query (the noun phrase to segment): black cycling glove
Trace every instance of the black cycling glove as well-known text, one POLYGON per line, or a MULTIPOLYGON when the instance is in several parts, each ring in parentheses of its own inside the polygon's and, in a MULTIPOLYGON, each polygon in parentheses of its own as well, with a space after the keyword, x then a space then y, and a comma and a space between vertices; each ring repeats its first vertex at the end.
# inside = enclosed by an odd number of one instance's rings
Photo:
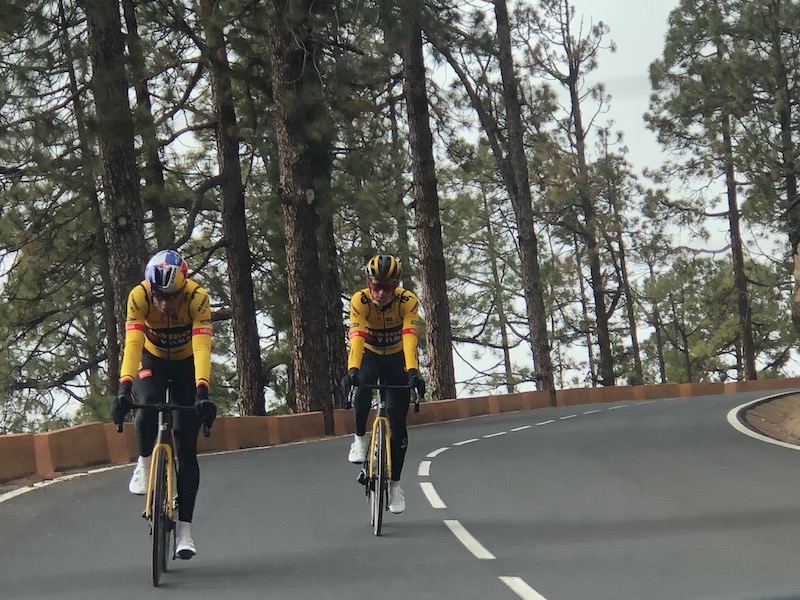
POLYGON ((426 390, 426 385, 424 380, 419 374, 418 370, 413 368, 408 370, 408 385, 416 390, 420 397, 424 397, 426 390))
POLYGON ((117 425, 123 424, 126 416, 132 409, 132 381, 125 381, 120 383, 117 397, 112 400, 110 413, 113 423, 117 425))

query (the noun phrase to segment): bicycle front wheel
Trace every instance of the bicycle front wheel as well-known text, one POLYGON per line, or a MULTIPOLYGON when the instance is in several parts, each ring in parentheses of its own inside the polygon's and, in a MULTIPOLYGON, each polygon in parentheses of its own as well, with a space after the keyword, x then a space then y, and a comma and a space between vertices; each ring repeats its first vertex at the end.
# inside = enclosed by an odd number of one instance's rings
POLYGON ((167 571, 168 522, 166 502, 172 500, 167 498, 167 466, 166 453, 161 449, 157 449, 154 470, 154 487, 152 497, 151 515, 152 529, 152 543, 151 564, 153 586, 158 587, 162 573, 167 571))
POLYGON ((376 427, 376 439, 373 446, 374 454, 374 467, 370 484, 370 492, 371 522, 373 527, 373 531, 376 536, 380 536, 382 528, 383 515, 386 508, 386 500, 388 493, 387 468, 386 425, 382 420, 376 427))

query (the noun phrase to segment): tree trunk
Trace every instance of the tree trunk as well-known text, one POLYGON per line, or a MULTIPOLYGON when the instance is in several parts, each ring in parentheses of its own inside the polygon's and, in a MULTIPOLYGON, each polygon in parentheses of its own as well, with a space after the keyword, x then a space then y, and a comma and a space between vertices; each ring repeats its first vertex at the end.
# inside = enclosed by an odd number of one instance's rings
POLYGON ((594 202, 590 189, 585 144, 586 132, 583 125, 578 84, 578 73, 573 71, 569 76, 567 84, 571 103, 571 117, 574 130, 578 196, 583 215, 583 228, 582 235, 586 247, 589 266, 591 287, 593 296, 599 359, 598 369, 599 383, 605 386, 615 385, 615 378, 609 326, 609 315, 606 309, 605 294, 605 286, 600 257, 601 244, 598 239, 594 202))
POLYGON ((438 400, 456 397, 449 305, 446 286, 446 278, 432 136, 430 128, 427 96, 425 88, 425 72, 421 28, 409 18, 408 23, 408 36, 403 38, 401 45, 404 68, 404 92, 408 113, 413 179, 412 191, 415 204, 415 218, 420 256, 422 289, 424 302, 426 336, 428 343, 431 399, 438 400))
POLYGON ((483 208, 486 215, 485 227, 487 234, 487 238, 490 242, 487 246, 488 261, 491 269, 495 311, 498 319, 498 326, 501 336, 504 370, 506 381, 506 389, 509 394, 516 392, 516 383, 511 356, 508 331, 509 325, 505 307, 506 301, 503 292, 501 281, 498 256, 494 245, 491 241, 495 238, 491 218, 491 208, 485 194, 483 200, 483 208))
POLYGON ((325 126, 318 120, 325 118, 316 72, 313 63, 313 28, 307 16, 315 9, 310 0, 270 0, 271 11, 270 42, 274 107, 274 124, 278 151, 279 195, 283 209, 286 244, 287 283, 292 324, 294 371, 297 407, 303 411, 322 410, 327 434, 333 434, 333 407, 328 379, 328 361, 324 314, 311 308, 323 297, 317 231, 319 219, 315 209, 317 201, 312 174, 312 160, 309 147, 319 142, 313 136, 314 129, 325 126))
POLYGON ((123 0, 122 4, 127 33, 128 51, 131 74, 139 111, 140 132, 144 157, 144 168, 143 175, 145 186, 142 192, 142 204, 145 212, 149 209, 152 213, 152 223, 157 245, 160 249, 173 247, 175 241, 174 228, 168 207, 164 201, 164 178, 154 120, 152 113, 152 105, 145 70, 145 62, 141 39, 138 33, 138 25, 136 17, 136 6, 134 0, 123 0))
POLYGON ((497 22, 500 66, 503 84, 503 96, 506 108, 509 159, 513 174, 513 189, 509 190, 517 222, 524 290, 528 312, 531 346, 534 363, 534 371, 538 389, 549 391, 552 406, 556 404, 556 399, 550 343, 548 339, 543 287, 540 271, 537 240, 534 230, 534 221, 527 160, 524 149, 520 103, 518 93, 519 88, 515 74, 511 46, 510 26, 506 0, 494 0, 495 12, 497 22))
POLYGON ((128 98, 128 85, 124 61, 124 42, 117 0, 83 0, 82 4, 87 16, 88 40, 93 73, 91 86, 95 101, 97 133, 107 226, 106 235, 109 253, 109 264, 113 279, 113 292, 119 339, 124 339, 127 297, 130 289, 142 279, 147 256, 144 238, 139 182, 134 146, 134 123, 128 98))
MULTIPOLYGON (((101 268, 100 272, 103 294, 102 311, 107 340, 106 347, 107 372, 109 375, 105 387, 106 392, 111 396, 116 395, 118 388, 118 380, 116 376, 120 371, 120 339, 118 334, 114 298, 114 282, 110 270, 101 268)), ((82 173, 81 187, 90 201, 92 216, 95 224, 96 248, 100 264, 110 264, 109 249, 107 245, 99 190, 96 186, 96 176, 93 160, 87 160, 82 173)), ((65 44, 64 49, 67 59, 65 63, 69 68, 71 95, 76 125, 76 130, 83 157, 95 158, 95 154, 88 132, 86 116, 83 103, 84 98, 80 93, 76 75, 73 66, 75 62, 70 44, 65 44)), ((61 22, 66 22, 63 5, 59 5, 61 22)))
POLYGON ((757 373, 755 361, 755 347, 752 328, 752 314, 744 263, 743 247, 734 168, 733 147, 732 147, 730 118, 726 113, 722 118, 722 130, 726 193, 728 201, 728 215, 735 289, 737 297, 737 305, 741 335, 742 351, 742 359, 744 370, 744 376, 746 380, 757 380, 757 373))
POLYGON ((217 156, 221 181, 222 228, 225 241, 228 277, 230 285, 231 317, 237 368, 239 404, 244 415, 265 416, 264 384, 257 325, 252 274, 252 261, 249 249, 244 194, 239 156, 239 135, 233 99, 225 39, 219 20, 212 15, 218 8, 217 0, 204 0, 202 7, 209 56, 214 119, 216 123, 217 156))

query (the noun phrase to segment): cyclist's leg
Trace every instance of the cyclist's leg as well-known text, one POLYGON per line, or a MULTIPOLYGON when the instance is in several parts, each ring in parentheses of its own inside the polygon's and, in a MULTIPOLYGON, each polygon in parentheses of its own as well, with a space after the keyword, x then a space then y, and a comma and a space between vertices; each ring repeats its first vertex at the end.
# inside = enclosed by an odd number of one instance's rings
MULTIPOLYGON (((178 464, 177 485, 179 516, 180 521, 188 522, 192 521, 196 498, 198 492, 200 475, 197 457, 197 439, 201 423, 199 418, 194 412, 174 411, 173 416, 173 424, 175 440, 175 448, 178 464)), ((192 406, 195 401, 196 388, 195 383, 193 357, 185 360, 173 362, 170 366, 170 372, 172 379, 172 400, 181 406, 192 406)))
MULTIPOLYGON (((356 391, 353 404, 354 409, 355 429, 356 436, 363 436, 366 432, 366 426, 371 406, 372 389, 363 387, 359 387, 356 391)), ((365 383, 372 384, 376 383, 379 375, 378 355, 368 349, 365 349, 359 374, 359 379, 361 383, 365 383)))
MULTIPOLYGON (((410 403, 410 390, 404 389, 389 389, 387 393, 387 414, 390 422, 391 436, 392 480, 399 481, 401 476, 408 443, 407 424, 407 415, 410 403)), ((384 362, 381 375, 385 383, 391 385, 405 385, 409 382, 404 366, 404 358, 402 352, 382 357, 384 362)))
MULTIPOLYGON (((133 391, 138 404, 154 404, 165 399, 166 379, 162 374, 158 364, 162 362, 145 350, 142 356, 142 368, 137 374, 133 383, 133 391)), ((134 420, 139 457, 147 457, 151 455, 156 440, 158 428, 158 415, 156 410, 137 410, 134 420)))

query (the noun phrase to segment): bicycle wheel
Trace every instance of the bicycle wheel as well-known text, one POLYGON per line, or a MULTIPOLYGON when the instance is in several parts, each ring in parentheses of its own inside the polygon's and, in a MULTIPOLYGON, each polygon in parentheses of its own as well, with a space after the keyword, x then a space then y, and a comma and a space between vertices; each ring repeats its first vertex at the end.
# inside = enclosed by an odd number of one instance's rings
POLYGON ((374 448, 375 452, 373 478, 371 482, 371 504, 373 533, 377 536, 381 535, 383 515, 386 507, 386 498, 388 491, 386 455, 387 450, 385 440, 386 427, 384 421, 378 423, 376 430, 376 438, 374 448))
POLYGON ((167 465, 165 453, 162 449, 157 449, 154 476, 154 485, 151 510, 152 536, 152 549, 151 560, 153 586, 158 587, 160 582, 161 574, 167 570, 166 558, 168 529, 167 516, 167 475, 166 471, 167 465))

